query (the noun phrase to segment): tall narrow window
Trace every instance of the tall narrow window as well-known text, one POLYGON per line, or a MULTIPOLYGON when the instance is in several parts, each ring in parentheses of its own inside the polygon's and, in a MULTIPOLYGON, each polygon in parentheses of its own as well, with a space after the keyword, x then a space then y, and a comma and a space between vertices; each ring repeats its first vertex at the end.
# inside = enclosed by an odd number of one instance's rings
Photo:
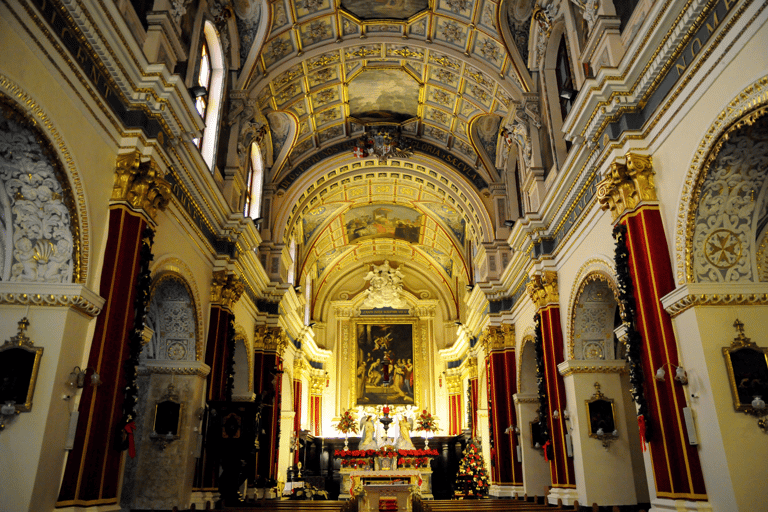
POLYGON ((243 215, 255 219, 260 217, 260 212, 263 181, 263 164, 260 149, 257 143, 252 143, 250 149, 248 161, 248 170, 246 182, 246 190, 243 215))
POLYGON ((288 269, 287 278, 287 282, 293 285, 295 280, 296 253, 296 243, 295 238, 292 238, 290 242, 289 249, 290 265, 288 269))
POLYGON ((195 97, 195 106, 206 124, 201 139, 195 139, 196 144, 200 150, 204 160, 212 172, 214 168, 214 158, 218 135, 224 84, 224 57, 218 34, 214 25, 206 20, 203 29, 204 36, 201 42, 199 69, 197 79, 198 87, 204 88, 204 94, 195 97))
POLYGON ((562 117, 564 121, 572 106, 577 93, 574 89, 573 74, 572 75, 565 38, 563 35, 558 49, 556 65, 556 77, 562 117))
POLYGON ((200 61, 198 76, 198 86, 205 88, 205 94, 196 97, 195 102, 197 110, 203 119, 205 120, 208 103, 208 95, 210 90, 211 72, 211 68, 210 55, 207 42, 204 38, 201 44, 200 61))

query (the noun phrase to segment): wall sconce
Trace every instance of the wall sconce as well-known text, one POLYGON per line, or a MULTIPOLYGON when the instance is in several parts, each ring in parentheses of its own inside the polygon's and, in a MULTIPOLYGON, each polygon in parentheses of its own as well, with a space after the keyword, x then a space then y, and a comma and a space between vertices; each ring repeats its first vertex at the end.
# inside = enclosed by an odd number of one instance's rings
POLYGON ((601 441, 603 446, 606 450, 610 447, 610 443, 618 438, 618 430, 616 429, 609 433, 605 433, 602 428, 599 428, 593 437, 601 441))
POLYGON ((688 380, 687 375, 683 367, 674 365, 670 363, 665 363, 660 367, 659 367, 656 373, 655 378, 657 381, 664 382, 666 373, 664 369, 664 366, 668 365, 675 368, 675 373, 674 380, 678 381, 683 385, 688 385, 688 380))
POLYGON ((552 418, 556 420, 560 418, 559 411, 556 409, 555 409, 552 414, 552 418))
POLYGON ((4 405, 0 406, 0 431, 4 430, 6 426, 6 422, 11 421, 9 420, 21 412, 17 410, 15 401, 9 399, 4 405))
POLYGON ((329 386, 330 381, 329 374, 326 370, 325 372, 326 384, 326 388, 330 387, 329 386))
POLYGON ((73 389, 82 389, 85 385, 85 378, 88 370, 92 370, 91 381, 92 386, 96 387, 102 384, 100 376, 93 368, 89 367, 82 371, 77 365, 69 375, 66 384, 73 389))

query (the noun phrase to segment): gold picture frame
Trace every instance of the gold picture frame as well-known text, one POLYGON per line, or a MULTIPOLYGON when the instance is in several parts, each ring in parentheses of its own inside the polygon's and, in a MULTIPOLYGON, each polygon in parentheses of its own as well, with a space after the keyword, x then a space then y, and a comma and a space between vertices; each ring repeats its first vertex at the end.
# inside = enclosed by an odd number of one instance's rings
POLYGON ((418 358, 421 352, 421 330, 418 318, 408 317, 381 316, 361 319, 352 322, 352 343, 355 353, 351 370, 352 380, 354 387, 354 405, 418 405, 420 391, 418 358), (384 362, 386 358, 391 359, 386 370, 384 362))
POLYGON ((169 434, 174 439, 179 439, 181 431, 184 412, 184 404, 180 402, 174 386, 170 384, 166 393, 161 399, 155 403, 155 413, 153 423, 153 430, 152 435, 168 438, 169 434))
POLYGON ((40 363, 44 348, 34 346, 34 342, 27 337, 25 332, 29 325, 29 321, 25 316, 18 324, 18 334, 6 341, 0 348, 0 404, 5 404, 13 402, 17 412, 29 412, 32 407, 33 399, 40 363))
POLYGON ((616 437, 612 435, 616 428, 616 417, 614 400, 605 396, 600 390, 600 383, 594 383, 596 390, 592 397, 585 401, 587 416, 588 436, 592 438, 603 440, 604 436, 616 437))
POLYGON ((748 413, 755 412, 752 402, 756 396, 768 400, 768 348, 760 347, 744 335, 744 324, 737 319, 734 323, 737 334, 730 346, 722 348, 729 380, 733 397, 734 410, 748 413))

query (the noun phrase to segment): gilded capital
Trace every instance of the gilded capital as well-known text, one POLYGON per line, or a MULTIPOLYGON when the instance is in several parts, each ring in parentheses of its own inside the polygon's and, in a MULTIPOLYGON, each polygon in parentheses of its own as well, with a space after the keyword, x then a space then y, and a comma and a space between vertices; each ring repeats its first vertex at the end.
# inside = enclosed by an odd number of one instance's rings
POLYGON ((531 281, 526 286, 528 293, 531 299, 539 309, 551 304, 559 304, 558 280, 556 271, 545 271, 531 277, 531 281))
POLYGON ((317 376, 311 376, 309 383, 310 385, 310 395, 322 395, 324 391, 325 387, 325 381, 326 381, 325 377, 317 376))
POLYGON ((152 220, 156 222, 157 212, 165 210, 171 198, 171 190, 170 185, 162 176, 159 168, 152 159, 145 162, 141 162, 141 154, 138 150, 131 153, 118 155, 117 159, 111 200, 127 202, 132 208, 144 211, 152 220))
POLYGON ((256 326, 254 333, 254 349, 257 351, 277 351, 281 358, 287 346, 287 337, 280 327, 276 327, 261 325, 263 326, 256 326))
POLYGON ((462 391, 462 382, 460 374, 454 374, 446 376, 446 382, 448 393, 449 395, 460 394, 462 391))
POLYGON ((484 336, 485 349, 489 351, 515 347, 515 330, 514 325, 506 324, 498 326, 490 326, 485 329, 484 336))
POLYGON ((244 285, 238 277, 232 274, 228 274, 226 270, 213 272, 213 277, 211 289, 211 303, 220 305, 227 308, 232 309, 241 296, 244 291, 244 285))
POLYGON ((598 184, 597 196, 603 210, 610 209, 613 220, 617 220, 624 212, 633 209, 642 201, 657 201, 653 176, 655 173, 649 156, 632 153, 627 153, 625 157, 625 164, 616 161, 611 164, 609 174, 598 184))

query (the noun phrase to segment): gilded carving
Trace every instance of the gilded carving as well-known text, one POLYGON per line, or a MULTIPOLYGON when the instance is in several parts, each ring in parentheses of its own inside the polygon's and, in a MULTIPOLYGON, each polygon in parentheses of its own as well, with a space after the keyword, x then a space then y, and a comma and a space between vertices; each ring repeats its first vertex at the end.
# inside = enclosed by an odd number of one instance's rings
POLYGON ((462 391, 462 382, 460 374, 455 374, 451 375, 446 375, 446 384, 449 396, 450 395, 460 394, 462 391))
POLYGON ((324 391, 325 387, 325 383, 326 379, 322 376, 314 376, 314 375, 310 377, 309 385, 309 389, 310 395, 322 395, 324 391))
POLYGON ((556 271, 545 271, 531 277, 531 281, 527 283, 526 288, 531 299, 539 309, 551 304, 559 304, 558 278, 556 271))
POLYGON ((159 167, 152 160, 141 162, 141 154, 138 150, 131 153, 119 155, 117 159, 111 200, 127 202, 132 208, 143 211, 155 222, 158 211, 164 211, 171 198, 170 184, 162 177, 159 167))
POLYGON ((482 341, 486 350, 489 351, 515 347, 515 329, 514 325, 508 324, 504 324, 499 326, 488 326, 484 331, 482 341))
POLYGON ((231 309, 237 302, 244 291, 245 287, 240 278, 232 274, 228 274, 226 270, 222 270, 213 273, 213 278, 211 288, 211 303, 215 304, 219 304, 224 307, 231 309))
POLYGON ((275 351, 281 358, 288 344, 287 337, 280 327, 262 326, 255 327, 254 336, 254 349, 257 351, 275 351))
POLYGON ((655 174, 650 157, 634 153, 627 153, 625 157, 625 164, 616 161, 611 164, 609 174, 598 184, 597 196, 603 210, 610 210, 614 221, 625 212, 633 209, 643 201, 657 201, 653 175, 655 174))

